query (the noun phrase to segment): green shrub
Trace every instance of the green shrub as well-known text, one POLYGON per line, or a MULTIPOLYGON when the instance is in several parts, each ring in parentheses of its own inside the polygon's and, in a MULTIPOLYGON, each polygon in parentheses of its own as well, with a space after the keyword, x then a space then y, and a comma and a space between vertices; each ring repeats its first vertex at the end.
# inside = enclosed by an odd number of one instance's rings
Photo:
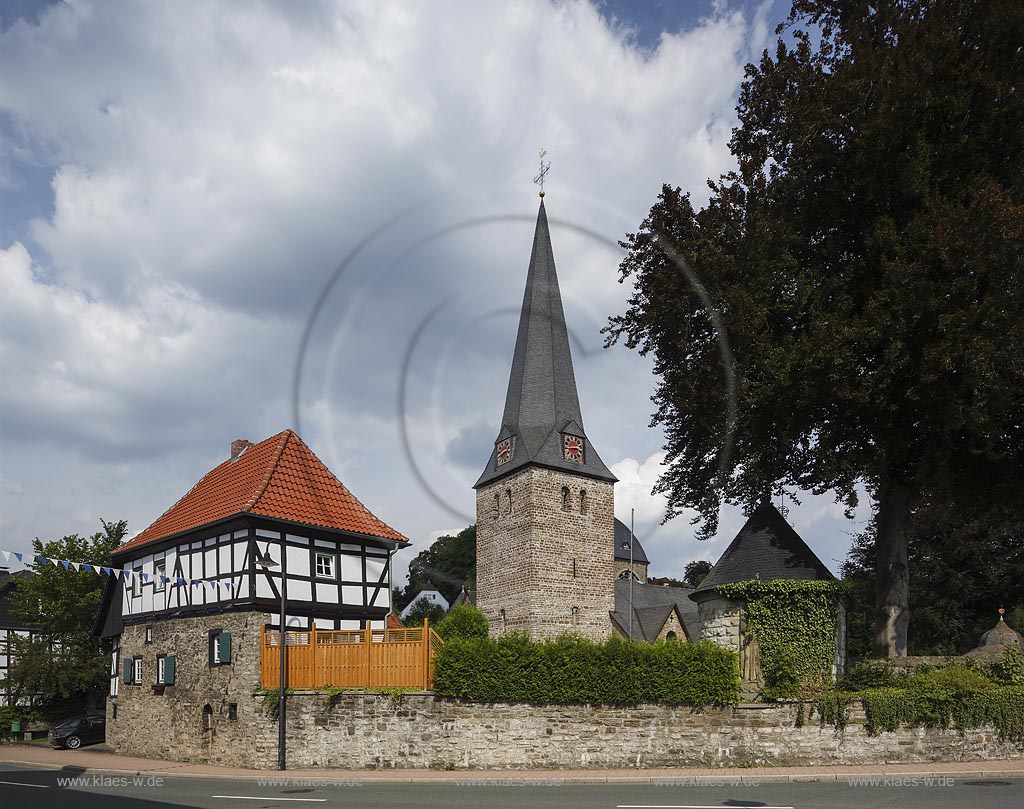
POLYGON ((1004 685, 1024 685, 1024 659, 1018 649, 1012 646, 1008 646, 1000 659, 989 665, 989 675, 995 681, 1004 685))
POLYGON ((739 681, 736 655, 705 641, 697 644, 662 641, 646 645, 614 637, 600 644, 569 634, 550 641, 534 642, 522 635, 513 634, 494 639, 488 638, 446 640, 435 661, 435 692, 441 696, 484 702, 519 702, 537 704, 608 704, 631 705, 646 703, 682 704, 700 707, 715 704, 734 704, 738 699, 739 681))
POLYGON ((488 623, 483 613, 474 606, 468 603, 453 606, 448 613, 434 628, 445 641, 456 639, 485 639, 488 635, 488 623))
POLYGON ((874 688, 886 688, 897 687, 903 682, 904 678, 896 672, 894 665, 889 660, 867 660, 852 666, 836 683, 836 689, 842 691, 861 691, 874 688))
MULTIPOLYGON (((871 734, 897 730, 901 725, 920 725, 940 727, 955 727, 962 730, 994 725, 1001 738, 1024 744, 1024 687, 1018 685, 1000 686, 1003 667, 992 664, 986 670, 970 660, 922 668, 903 678, 893 674, 894 680, 888 680, 882 662, 872 662, 859 671, 852 669, 849 683, 844 679, 842 685, 859 682, 888 682, 892 684, 849 691, 831 690, 815 701, 823 724, 843 725, 843 706, 859 699, 864 704, 867 731, 871 734)), ((1013 654, 1004 657, 1011 672, 1014 665, 1013 654)))

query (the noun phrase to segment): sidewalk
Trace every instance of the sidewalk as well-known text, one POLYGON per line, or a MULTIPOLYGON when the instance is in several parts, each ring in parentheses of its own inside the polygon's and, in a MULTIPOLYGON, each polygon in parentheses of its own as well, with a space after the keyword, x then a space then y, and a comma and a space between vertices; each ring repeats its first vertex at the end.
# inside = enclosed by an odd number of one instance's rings
POLYGON ((841 781, 853 776, 902 778, 947 776, 955 778, 1024 778, 1024 760, 847 766, 748 768, 684 768, 629 770, 511 770, 489 771, 295 769, 284 773, 274 770, 252 770, 214 765, 174 762, 119 755, 97 749, 61 750, 25 744, 0 745, 0 763, 17 764, 44 768, 121 774, 249 780, 276 778, 334 780, 344 783, 358 782, 365 785, 398 783, 479 784, 483 782, 545 784, 598 784, 663 783, 669 779, 683 782, 716 780, 731 781, 841 781))

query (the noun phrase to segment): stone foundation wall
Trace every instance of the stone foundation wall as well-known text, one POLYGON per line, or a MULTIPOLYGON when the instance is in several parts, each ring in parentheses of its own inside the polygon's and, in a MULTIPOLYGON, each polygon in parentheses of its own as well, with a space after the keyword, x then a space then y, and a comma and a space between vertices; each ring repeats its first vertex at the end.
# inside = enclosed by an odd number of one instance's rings
POLYGON ((741 645, 740 632, 740 622, 743 603, 715 595, 711 595, 703 598, 698 604, 698 618, 700 626, 700 638, 708 640, 723 648, 739 654, 741 645))
MULTIPOLYGON (((792 765, 866 764, 1024 758, 1024 750, 999 739, 991 729, 964 731, 910 728, 873 737, 865 732, 863 711, 854 709, 844 732, 810 722, 798 728, 796 705, 721 708, 699 713, 690 709, 650 705, 629 708, 461 703, 424 694, 405 694, 399 702, 383 695, 345 694, 330 701, 325 694, 299 693, 288 699, 288 766, 354 769, 426 768, 463 769, 713 767, 792 765)), ((250 695, 235 732, 225 732, 224 722, 219 723, 211 739, 199 744, 195 733, 161 747, 162 757, 271 769, 276 766, 277 721, 263 713, 262 697, 250 695)), ((112 744, 119 751, 153 756, 160 723, 138 728, 138 738, 113 737, 112 744)), ((165 730, 169 737, 176 732, 173 724, 165 730)))
POLYGON ((244 760, 254 762, 244 766, 262 766, 269 756, 276 762, 276 738, 265 743, 267 720, 261 703, 253 696, 260 683, 260 650, 261 628, 271 617, 259 612, 239 612, 126 625, 121 640, 121 658, 143 657, 143 679, 140 685, 120 683, 118 696, 107 698, 106 742, 119 753, 171 760, 235 764, 244 760), (209 630, 226 630, 232 634, 232 659, 229 665, 209 666, 209 630), (156 688, 156 657, 160 654, 174 654, 176 662, 175 684, 156 688), (153 642, 145 643, 146 626, 152 626, 153 642), (247 749, 270 742, 272 750, 247 749), (204 717, 204 707, 209 706, 209 717, 204 717))

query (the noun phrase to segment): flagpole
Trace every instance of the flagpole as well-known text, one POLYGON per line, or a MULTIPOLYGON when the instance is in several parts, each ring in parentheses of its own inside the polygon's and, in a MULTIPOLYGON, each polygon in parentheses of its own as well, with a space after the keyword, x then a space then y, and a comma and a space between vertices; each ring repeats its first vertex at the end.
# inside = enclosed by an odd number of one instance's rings
POLYGON ((633 561, 634 531, 635 513, 635 509, 631 507, 630 540, 630 564, 629 587, 629 639, 633 640, 633 582, 634 578, 633 561))

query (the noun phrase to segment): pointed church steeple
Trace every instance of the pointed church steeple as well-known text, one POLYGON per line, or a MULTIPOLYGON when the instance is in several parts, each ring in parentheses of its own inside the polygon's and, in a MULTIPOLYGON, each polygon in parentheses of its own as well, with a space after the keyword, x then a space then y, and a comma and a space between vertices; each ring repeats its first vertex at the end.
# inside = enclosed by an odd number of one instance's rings
POLYGON ((612 482, 616 481, 587 438, 583 426, 566 324, 561 300, 543 198, 539 210, 501 428, 485 469, 473 488, 478 488, 530 463, 612 482))

